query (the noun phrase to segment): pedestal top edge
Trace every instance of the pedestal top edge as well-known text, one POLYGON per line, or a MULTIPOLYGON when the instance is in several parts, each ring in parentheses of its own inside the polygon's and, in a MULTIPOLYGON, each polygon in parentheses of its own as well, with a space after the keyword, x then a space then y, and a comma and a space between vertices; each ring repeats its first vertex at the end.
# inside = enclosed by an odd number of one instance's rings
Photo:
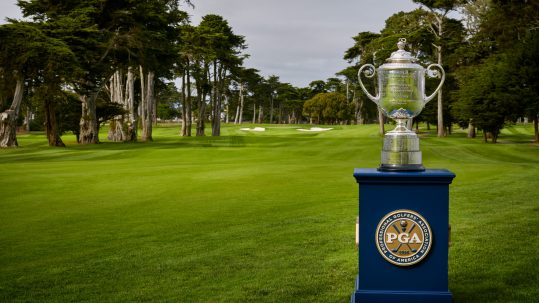
POLYGON ((354 171, 354 176, 358 182, 369 181, 381 182, 394 180, 417 179, 422 179, 422 181, 432 180, 434 182, 446 182, 451 183, 452 180, 456 175, 452 172, 446 169, 427 169, 424 171, 408 171, 396 172, 380 171, 375 168, 355 168, 354 171))

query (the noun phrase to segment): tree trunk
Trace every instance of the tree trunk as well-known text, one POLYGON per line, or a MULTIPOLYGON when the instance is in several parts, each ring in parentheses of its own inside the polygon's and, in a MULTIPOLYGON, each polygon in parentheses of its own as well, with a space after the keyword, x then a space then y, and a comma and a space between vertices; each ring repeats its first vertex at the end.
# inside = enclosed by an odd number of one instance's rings
POLYGON ((534 127, 535 140, 534 141, 535 143, 539 143, 539 114, 538 114, 534 117, 533 121, 534 127))
POLYGON ((139 66, 140 77, 140 81, 141 93, 140 92, 141 99, 138 108, 138 110, 142 125, 145 123, 146 117, 145 118, 146 113, 144 109, 144 107, 146 104, 146 95, 145 91, 146 91, 145 87, 146 83, 144 71, 142 66, 139 66))
POLYGON ((379 109, 378 110, 379 131, 379 134, 380 136, 384 136, 385 132, 384 123, 384 116, 383 112, 379 109))
POLYGON ((186 70, 182 78, 182 126, 181 135, 187 137, 191 136, 192 122, 192 106, 191 93, 190 70, 190 66, 188 61, 187 63, 186 70))
POLYGON ((54 101, 51 101, 51 97, 46 96, 44 101, 46 133, 48 141, 50 147, 65 147, 65 145, 61 139, 58 130, 58 123, 56 117, 56 112, 55 105, 54 101))
POLYGON ((273 110, 274 106, 273 93, 270 99, 270 124, 273 124, 273 110))
POLYGON ((16 130, 17 116, 14 110, 8 109, 0 114, 0 148, 18 147, 16 135, 16 130))
MULTIPOLYGON (((127 106, 125 98, 123 93, 124 91, 123 76, 121 71, 117 70, 113 75, 110 80, 109 89, 111 102, 121 104, 126 110, 127 106)), ((110 122, 108 134, 107 138, 111 141, 118 142, 122 142, 128 139, 124 125, 125 124, 123 115, 118 115, 113 118, 110 122)), ((129 93, 127 90, 127 94, 129 93)))
POLYGON ((205 109, 206 105, 205 101, 206 97, 206 93, 204 91, 200 97, 199 93, 198 100, 198 112, 197 123, 196 136, 204 136, 205 134, 205 109))
POLYGON ((226 95, 224 96, 225 102, 225 112, 226 114, 225 119, 225 123, 228 124, 229 122, 229 100, 227 96, 226 95))
POLYGON ((258 120, 258 124, 261 124, 263 121, 263 107, 261 104, 259 107, 258 120))
POLYGON ((99 143, 98 132, 97 118, 96 111, 96 100, 97 94, 90 96, 85 94, 79 96, 82 106, 82 113, 80 123, 80 131, 79 144, 95 144, 99 143))
POLYGON ((491 133, 491 140, 493 144, 497 143, 497 141, 499 134, 500 131, 496 129, 491 133))
POLYGON ((192 126, 192 100, 191 83, 191 79, 189 63, 188 63, 186 72, 187 76, 186 82, 187 86, 187 92, 186 113, 186 121, 187 125, 186 130, 186 134, 189 138, 191 136, 192 126))
POLYGON ((185 137, 186 136, 187 136, 187 113, 186 105, 187 101, 186 92, 186 75, 185 72, 182 76, 181 93, 182 106, 181 113, 182 111, 181 126, 181 130, 180 135, 185 137))
POLYGON ((234 117, 234 125, 237 125, 239 121, 240 108, 240 104, 238 103, 236 107, 236 109, 234 117))
POLYGON ((475 126, 471 120, 470 119, 468 126, 467 133, 467 137, 470 138, 475 138, 476 136, 476 130, 475 126))
POLYGON ((31 118, 32 114, 31 107, 27 105, 26 110, 25 120, 24 124, 26 132, 30 132, 30 125, 32 120, 31 118))
POLYGON ((128 130, 127 131, 127 141, 136 142, 137 138, 138 120, 138 116, 137 109, 135 106, 135 94, 134 75, 132 67, 128 67, 128 71, 126 88, 127 92, 127 108, 129 116, 127 126, 128 130))
POLYGON ((243 91, 244 87, 242 82, 240 85, 240 96, 239 109, 238 118, 237 120, 240 125, 242 124, 243 111, 244 107, 244 96, 243 91))
POLYGON ((215 61, 213 69, 214 69, 213 81, 214 83, 213 95, 212 102, 213 100, 212 115, 212 136, 220 136, 221 108, 222 99, 221 94, 221 86, 222 78, 221 80, 222 67, 218 67, 217 61, 215 61))
MULTIPOLYGON (((437 107, 437 116, 438 134, 437 132, 438 137, 442 137, 446 136, 444 125, 443 112, 443 98, 442 89, 438 90, 437 107)), ((440 42, 443 36, 443 18, 437 15, 434 11, 438 25, 438 33, 437 37, 440 42)), ((442 47, 443 46, 439 45, 436 47, 437 51, 437 63, 442 67, 442 47)))
POLYGON ((255 124, 256 120, 256 103, 253 103, 253 113, 252 124, 255 124))
POLYGON ((282 122, 282 102, 279 102, 279 111, 278 124, 281 124, 282 122))
POLYGON ((152 141, 152 132, 153 112, 155 99, 154 94, 154 77, 155 75, 153 71, 148 71, 146 78, 146 93, 143 102, 142 110, 143 114, 141 141, 152 141))
POLYGON ((18 145, 16 134, 17 120, 19 113, 23 97, 23 91, 24 85, 22 77, 16 81, 16 87, 12 103, 9 109, 1 113, 0 114, 0 148, 13 147, 17 147, 18 145))
POLYGON ((355 125, 360 124, 362 124, 361 121, 362 120, 361 115, 361 109, 360 105, 359 98, 356 98, 356 95, 354 90, 352 97, 352 100, 354 104, 355 109, 354 110, 355 115, 354 123, 355 125))
POLYGON ((443 110, 442 97, 441 92, 442 94, 442 89, 440 89, 438 93, 438 99, 437 108, 438 106, 437 113, 437 136, 440 137, 444 137, 445 135, 445 131, 443 119, 443 110))

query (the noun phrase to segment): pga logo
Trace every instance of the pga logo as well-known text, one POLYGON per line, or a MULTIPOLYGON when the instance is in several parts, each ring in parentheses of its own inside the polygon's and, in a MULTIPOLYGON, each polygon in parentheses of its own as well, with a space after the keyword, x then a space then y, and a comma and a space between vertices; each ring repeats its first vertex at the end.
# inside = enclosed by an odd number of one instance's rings
MULTIPOLYGON (((390 233, 385 234, 387 235, 387 239, 386 243, 392 244, 394 240, 396 240, 400 243, 408 244, 421 243, 421 241, 417 233, 414 233, 411 235, 405 232, 399 233, 400 234, 388 232, 390 233)), ((405 224, 406 224, 406 221, 401 221, 405 224)))
POLYGON ((430 226, 426 220, 418 213, 411 210, 401 209, 386 214, 380 221, 376 230, 376 245, 381 255, 390 263, 400 266, 409 266, 417 263, 425 258, 430 250, 432 242, 432 234, 430 226))

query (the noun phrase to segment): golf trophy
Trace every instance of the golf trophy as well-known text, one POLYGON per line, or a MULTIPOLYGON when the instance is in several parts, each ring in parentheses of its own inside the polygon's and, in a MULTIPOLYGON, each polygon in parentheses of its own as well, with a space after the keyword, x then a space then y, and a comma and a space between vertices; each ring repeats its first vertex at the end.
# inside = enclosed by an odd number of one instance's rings
POLYGON ((395 129, 385 134, 381 159, 380 171, 421 171, 425 170, 422 164, 422 156, 419 147, 419 139, 415 133, 407 128, 407 121, 419 115, 426 103, 433 99, 442 86, 445 79, 445 72, 439 64, 431 64, 426 69, 415 63, 416 59, 409 52, 405 51, 406 39, 402 38, 397 44, 398 50, 393 52, 387 63, 382 65, 376 70, 372 64, 365 64, 359 69, 358 76, 360 85, 368 98, 375 102, 384 115, 396 121, 397 125, 395 129), (375 97, 367 91, 361 79, 362 72, 368 78, 372 78, 378 72, 378 93, 375 97), (431 77, 441 76, 440 83, 432 95, 425 96, 425 74, 431 77))
POLYGON ((388 302, 411 303, 452 303, 452 294, 448 287, 449 209, 449 186, 456 175, 445 169, 425 169, 422 164, 422 158, 417 135, 407 128, 407 122, 418 115, 429 101, 438 93, 445 79, 444 69, 439 64, 431 64, 425 70, 405 48, 407 39, 399 39, 397 51, 393 52, 387 62, 377 69, 371 64, 363 65, 358 71, 359 81, 363 90, 385 115, 396 121, 396 128, 385 134, 380 168, 354 168, 354 176, 359 186, 358 215, 356 230, 356 237, 358 245, 358 273, 350 303, 375 303, 388 302), (430 96, 425 95, 425 76, 441 78, 440 84, 430 96), (374 97, 366 89, 360 77, 372 78, 377 74, 377 93, 374 97))

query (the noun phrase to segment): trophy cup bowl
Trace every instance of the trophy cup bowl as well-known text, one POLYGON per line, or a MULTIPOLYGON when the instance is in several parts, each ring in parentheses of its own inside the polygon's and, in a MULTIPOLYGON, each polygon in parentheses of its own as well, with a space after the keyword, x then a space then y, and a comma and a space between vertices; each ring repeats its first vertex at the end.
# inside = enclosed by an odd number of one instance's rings
POLYGON ((445 72, 440 64, 431 64, 426 69, 415 63, 416 59, 409 52, 405 51, 406 39, 402 38, 397 42, 398 50, 392 53, 391 57, 387 59, 388 63, 384 64, 377 69, 371 64, 365 64, 358 70, 358 78, 361 87, 369 99, 375 102, 384 115, 396 121, 396 128, 385 134, 381 159, 380 171, 421 171, 425 170, 422 164, 422 156, 419 146, 419 139, 415 133, 407 128, 406 124, 408 120, 413 118, 420 114, 424 107, 438 92, 442 86, 445 79, 445 72), (361 78, 362 73, 368 78, 373 78, 377 74, 378 93, 375 97, 366 90, 361 78), (432 77, 441 76, 441 80, 435 91, 429 96, 425 96, 425 75, 432 77))

